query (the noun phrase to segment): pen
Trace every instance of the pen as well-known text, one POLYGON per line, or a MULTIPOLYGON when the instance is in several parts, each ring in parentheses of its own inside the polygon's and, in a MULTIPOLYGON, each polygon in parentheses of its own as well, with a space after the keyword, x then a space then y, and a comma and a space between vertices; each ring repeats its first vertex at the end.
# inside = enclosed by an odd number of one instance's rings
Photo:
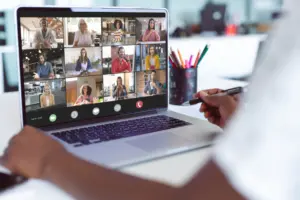
MULTIPOLYGON (((233 95, 238 94, 244 92, 245 92, 246 88, 240 87, 236 87, 234 88, 230 88, 232 89, 225 90, 219 93, 211 95, 212 96, 218 96, 233 95)), ((185 106, 194 105, 200 103, 201 103, 204 101, 200 98, 196 98, 198 99, 193 99, 183 103, 182 105, 185 106)))
POLYGON ((171 53, 173 60, 176 65, 176 67, 180 67, 180 63, 175 53, 171 47, 171 53))
POLYGON ((202 59, 203 59, 207 52, 209 48, 209 45, 206 45, 201 55, 200 56, 199 61, 198 59, 197 67, 199 65, 202 59))
POLYGON ((185 64, 182 57, 180 50, 178 48, 178 51, 177 49, 178 53, 181 64, 182 67, 185 68, 185 64))
POLYGON ((196 57, 193 67, 196 68, 196 67, 198 63, 198 61, 200 57, 200 50, 199 50, 196 57))
POLYGON ((189 68, 191 68, 192 64, 193 55, 191 55, 189 61, 189 68))

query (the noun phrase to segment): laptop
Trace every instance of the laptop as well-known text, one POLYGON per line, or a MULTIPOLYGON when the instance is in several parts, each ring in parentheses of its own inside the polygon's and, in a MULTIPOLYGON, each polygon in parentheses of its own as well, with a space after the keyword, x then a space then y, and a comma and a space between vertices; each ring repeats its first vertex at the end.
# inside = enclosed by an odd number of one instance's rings
POLYGON ((30 125, 40 129, 63 144, 67 150, 77 156, 90 162, 116 168, 171 155, 207 146, 212 144, 211 132, 216 131, 216 127, 204 121, 170 111, 168 107, 168 68, 166 59, 168 54, 168 12, 164 9, 118 8, 70 8, 48 7, 19 7, 16 12, 17 18, 20 89, 20 98, 22 113, 22 126, 30 125), (150 48, 158 59, 159 64, 151 59, 146 59, 150 54, 150 48))

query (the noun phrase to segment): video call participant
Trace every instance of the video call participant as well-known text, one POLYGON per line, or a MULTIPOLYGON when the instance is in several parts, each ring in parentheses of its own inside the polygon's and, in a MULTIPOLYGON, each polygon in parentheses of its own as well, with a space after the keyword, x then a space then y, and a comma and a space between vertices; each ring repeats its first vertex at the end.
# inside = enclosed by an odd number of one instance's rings
POLYGON ((33 76, 35 80, 39 80, 41 78, 50 78, 50 79, 54 78, 54 72, 52 66, 53 65, 49 62, 45 61, 44 55, 39 55, 39 61, 36 68, 36 73, 34 73, 34 76, 33 76))
POLYGON ((80 19, 79 22, 78 26, 79 30, 75 32, 74 40, 73 45, 75 47, 82 47, 91 46, 93 42, 92 39, 92 34, 88 31, 88 27, 87 24, 84 19, 80 19))
POLYGON ((148 23, 148 27, 144 34, 143 35, 142 41, 146 42, 149 41, 160 41, 160 37, 156 30, 155 29, 155 23, 154 19, 150 18, 148 23))
POLYGON ((40 107, 43 108, 53 106, 55 105, 55 98, 51 91, 50 85, 47 82, 44 86, 42 95, 40 97, 40 107))
POLYGON ((116 74, 114 73, 119 73, 126 72, 124 73, 130 72, 132 71, 131 66, 131 64, 128 56, 125 56, 125 50, 122 46, 118 48, 118 57, 113 60, 112 62, 112 66, 111 73, 116 74))
POLYGON ((161 94, 162 90, 162 86, 163 87, 161 83, 157 80, 156 79, 156 72, 154 69, 151 73, 151 77, 149 81, 147 83, 144 89, 144 93, 148 95, 154 95, 161 94))
POLYGON ((123 25, 122 21, 117 19, 117 20, 114 21, 114 28, 117 29, 113 32, 113 36, 112 41, 114 43, 122 42, 123 35, 124 33, 122 29, 123 25))
POLYGON ((41 29, 38 29, 35 34, 34 37, 35 48, 39 49, 46 48, 51 48, 53 43, 56 43, 55 36, 55 35, 51 28, 47 28, 48 24, 47 18, 42 18, 40 21, 40 25, 41 29))
POLYGON ((93 98, 91 94, 92 94, 92 90, 91 86, 87 84, 83 84, 80 89, 80 94, 81 94, 77 99, 74 105, 75 106, 89 104, 91 104, 95 102, 95 103, 97 102, 97 98, 93 98))
POLYGON ((87 58, 87 53, 85 48, 82 48, 80 52, 80 55, 76 63, 76 67, 75 69, 76 71, 80 71, 84 72, 90 70, 92 66, 91 67, 91 63, 88 57, 87 58))
POLYGON ((126 98, 127 98, 127 93, 126 86, 122 84, 122 79, 123 78, 119 77, 117 79, 117 85, 114 87, 113 92, 113 97, 117 100, 122 100, 126 98))
POLYGON ((156 53, 155 48, 154 46, 150 46, 149 50, 149 54, 146 56, 145 61, 145 66, 146 70, 149 70, 160 69, 160 59, 158 54, 156 53))

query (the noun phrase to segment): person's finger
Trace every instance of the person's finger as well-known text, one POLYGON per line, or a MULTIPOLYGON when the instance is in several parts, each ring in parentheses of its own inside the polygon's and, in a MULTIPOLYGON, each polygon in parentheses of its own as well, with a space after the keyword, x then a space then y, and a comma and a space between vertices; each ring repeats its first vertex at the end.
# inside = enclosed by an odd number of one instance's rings
POLYGON ((204 103, 202 103, 200 107, 200 112, 205 112, 208 108, 206 104, 204 103))
POLYGON ((212 116, 210 112, 205 112, 204 114, 205 118, 208 118, 212 116))
POLYGON ((208 118, 207 118, 210 123, 214 123, 215 122, 215 118, 214 117, 210 117, 208 118))
POLYGON ((221 105, 225 105, 229 100, 227 95, 223 96, 213 95, 209 95, 211 96, 205 96, 201 97, 205 103, 209 105, 210 106, 215 107, 219 107, 221 105))
POLYGON ((207 96, 208 94, 204 91, 200 91, 195 94, 194 95, 195 98, 201 98, 203 96, 207 96))

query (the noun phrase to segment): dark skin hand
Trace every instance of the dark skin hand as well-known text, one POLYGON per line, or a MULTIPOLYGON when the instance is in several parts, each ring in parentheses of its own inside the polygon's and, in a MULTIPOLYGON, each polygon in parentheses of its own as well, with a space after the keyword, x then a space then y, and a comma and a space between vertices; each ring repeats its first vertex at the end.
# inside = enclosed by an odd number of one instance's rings
MULTIPOLYGON (((234 200, 245 200, 242 196, 233 189, 223 173, 216 163, 212 159, 200 170, 195 174, 194 178, 182 187, 174 187, 164 184, 139 178, 99 166, 80 159, 65 150, 63 146, 55 140, 36 129, 32 127, 26 126, 22 131, 11 139, 7 148, 3 156, 0 160, 1 164, 13 172, 30 178, 35 178, 49 181, 73 196, 74 198, 88 200, 100 199, 145 200, 200 200, 198 199, 213 200, 227 199, 234 200)), ((207 97, 207 93, 211 94, 221 91, 217 89, 215 89, 195 94, 205 100, 200 109, 211 122, 223 127, 233 112, 237 102, 233 97, 207 97), (231 109, 225 109, 227 105, 231 109)))
POLYGON ((219 93, 223 92, 222 91, 221 89, 210 89, 208 90, 204 90, 199 92, 194 95, 195 98, 200 98, 204 101, 201 105, 200 108, 200 112, 204 113, 205 118, 210 122, 222 128, 224 128, 227 122, 231 117, 235 111, 238 105, 239 101, 239 95, 231 96, 228 95, 224 96, 209 96, 219 93))
POLYGON ((4 155, 1 159, 1 164, 13 172, 31 178, 37 178, 51 182, 77 199, 91 200, 98 199, 149 200, 180 200, 184 199, 191 200, 200 200, 198 199, 213 200, 227 199, 234 200, 244 200, 230 185, 222 172, 219 168, 213 161, 209 161, 206 166, 199 171, 191 181, 182 187, 174 187, 160 183, 139 178, 99 166, 80 159, 67 152, 60 143, 34 128, 26 126, 21 132, 12 138, 4 155))

